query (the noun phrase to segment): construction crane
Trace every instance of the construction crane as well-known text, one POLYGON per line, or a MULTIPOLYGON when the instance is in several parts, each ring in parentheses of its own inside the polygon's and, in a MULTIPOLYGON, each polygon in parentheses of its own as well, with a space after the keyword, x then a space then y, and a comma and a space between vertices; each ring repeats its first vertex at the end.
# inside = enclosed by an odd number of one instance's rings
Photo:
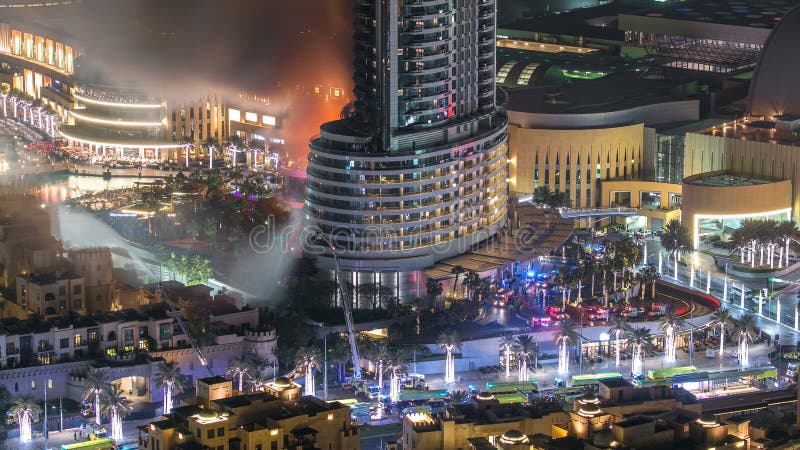
POLYGON ((344 313, 348 334, 349 343, 351 351, 353 365, 354 369, 353 378, 357 381, 361 379, 360 361, 355 333, 354 329, 352 313, 352 307, 348 293, 344 286, 344 279, 340 267, 336 249, 328 239, 324 235, 320 234, 316 238, 325 243, 330 249, 334 259, 336 276, 344 313))
POLYGON ((158 283, 157 290, 165 304, 166 304, 178 323, 181 329, 186 336, 190 344, 197 356, 202 366, 208 371, 209 375, 213 377, 214 375, 208 364, 207 360, 201 349, 187 327, 181 315, 177 310, 167 294, 166 290, 162 287, 161 283, 158 283))

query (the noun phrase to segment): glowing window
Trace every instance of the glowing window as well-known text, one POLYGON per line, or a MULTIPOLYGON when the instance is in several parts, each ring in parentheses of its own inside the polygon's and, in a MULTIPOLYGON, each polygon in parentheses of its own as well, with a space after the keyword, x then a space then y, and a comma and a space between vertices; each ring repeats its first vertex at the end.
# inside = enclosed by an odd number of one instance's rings
POLYGON ((230 121, 234 121, 239 122, 241 121, 241 113, 240 111, 235 109, 229 108, 228 115, 230 121))
POLYGON ((249 122, 257 122, 258 120, 258 115, 255 113, 250 112, 246 112, 245 115, 245 120, 249 122))
POLYGON ((496 80, 497 83, 504 83, 510 71, 518 62, 512 61, 504 64, 497 73, 496 80))
POLYGON ((273 126, 277 125, 276 124, 276 119, 274 116, 264 115, 262 117, 262 123, 266 125, 273 126))
POLYGON ((517 85, 523 85, 527 86, 529 83, 532 76, 538 65, 537 63, 530 63, 523 69, 518 79, 517 85))

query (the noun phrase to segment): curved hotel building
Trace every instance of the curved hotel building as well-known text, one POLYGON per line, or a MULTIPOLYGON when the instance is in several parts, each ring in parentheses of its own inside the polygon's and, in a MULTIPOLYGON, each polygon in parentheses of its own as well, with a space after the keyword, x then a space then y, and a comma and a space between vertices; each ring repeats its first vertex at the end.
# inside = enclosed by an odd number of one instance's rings
MULTIPOLYGON (((355 104, 347 118, 324 124, 310 143, 305 212, 307 221, 335 244, 340 266, 354 285, 377 283, 393 290, 394 296, 423 295, 425 284, 420 271, 440 260, 463 252, 495 235, 505 225, 507 208, 507 120, 495 90, 495 0, 388 0, 385 5, 373 0, 357 0, 355 8, 355 104)), ((322 267, 334 268, 333 256, 329 252, 320 260, 322 267)))

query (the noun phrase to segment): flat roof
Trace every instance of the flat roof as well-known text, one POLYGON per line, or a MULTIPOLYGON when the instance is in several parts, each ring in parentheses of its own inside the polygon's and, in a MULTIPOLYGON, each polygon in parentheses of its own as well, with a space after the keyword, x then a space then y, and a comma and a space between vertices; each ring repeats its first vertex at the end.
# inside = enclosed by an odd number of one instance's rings
POLYGON ((536 208, 530 205, 517 205, 514 210, 521 225, 532 225, 537 232, 532 236, 518 234, 528 232, 528 228, 523 227, 517 228, 511 234, 504 233, 484 245, 460 255, 439 262, 425 271, 426 277, 436 279, 444 279, 453 277, 452 268, 459 265, 468 271, 482 272, 511 264, 517 261, 529 260, 542 255, 546 255, 567 240, 573 231, 573 221, 569 219, 562 219, 556 209, 544 209, 536 208))
POLYGON ((628 71, 558 87, 546 86, 510 90, 507 110, 515 112, 547 114, 588 114, 627 110, 636 107, 691 99, 686 95, 678 95, 673 92, 676 87, 690 83, 690 79, 684 77, 666 76, 657 72, 650 73, 646 72, 628 71))
POLYGON ((800 3, 799 0, 698 0, 675 3, 656 4, 645 10, 624 12, 626 14, 654 18, 670 19, 691 22, 711 23, 754 28, 774 28, 784 14, 800 3))
POLYGON ((599 40, 620 42, 624 41, 625 33, 616 27, 616 15, 625 12, 634 12, 641 9, 642 5, 635 5, 628 2, 616 2, 610 4, 587 8, 580 8, 564 13, 520 20, 511 23, 499 24, 498 34, 502 34, 506 30, 514 30, 544 33, 555 35, 580 36, 599 40))
POLYGON ((603 379, 599 380, 599 383, 606 386, 610 388, 614 388, 633 387, 633 386, 630 382, 623 378, 609 378, 607 379, 603 379))
POLYGON ((767 184, 770 182, 769 181, 758 179, 722 173, 701 177, 697 177, 687 183, 689 184, 697 186, 722 187, 736 187, 767 184))
POLYGON ((692 131, 693 134, 701 134, 748 141, 759 142, 793 146, 800 146, 800 141, 793 138, 791 140, 782 138, 780 134, 776 134, 776 118, 753 116, 734 120, 725 121, 721 120, 711 126, 705 128, 692 131))

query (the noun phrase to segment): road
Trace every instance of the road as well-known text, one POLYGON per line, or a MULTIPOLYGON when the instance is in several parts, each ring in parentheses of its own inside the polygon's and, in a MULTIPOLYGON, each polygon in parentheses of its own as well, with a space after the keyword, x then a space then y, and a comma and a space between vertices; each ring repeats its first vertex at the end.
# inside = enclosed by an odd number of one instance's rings
MULTIPOLYGON (((800 332, 794 328, 794 304, 784 297, 781 301, 781 313, 782 319, 779 325, 775 320, 776 301, 764 303, 762 316, 756 315, 755 325, 763 332, 771 336, 780 335, 782 344, 796 343, 800 337, 800 332)), ((708 273, 711 273, 710 293, 720 300, 723 296, 725 273, 716 268, 711 257, 704 254, 698 254, 696 266, 697 270, 693 286, 690 286, 690 268, 679 264, 677 283, 705 293, 708 273)), ((728 276, 728 288, 733 285, 740 286, 743 282, 747 290, 768 286, 765 278, 741 280, 733 276, 728 276)), ((645 241, 647 247, 648 263, 658 267, 658 253, 661 249, 660 243, 656 237, 645 241)), ((673 263, 664 256, 662 267, 662 278, 671 282, 677 282, 673 277, 673 263)), ((722 305, 738 316, 743 311, 739 301, 729 301, 722 299, 722 305)), ((757 311, 757 298, 745 303, 745 310, 751 312, 757 311)), ((800 280, 800 267, 782 278, 800 280)))

